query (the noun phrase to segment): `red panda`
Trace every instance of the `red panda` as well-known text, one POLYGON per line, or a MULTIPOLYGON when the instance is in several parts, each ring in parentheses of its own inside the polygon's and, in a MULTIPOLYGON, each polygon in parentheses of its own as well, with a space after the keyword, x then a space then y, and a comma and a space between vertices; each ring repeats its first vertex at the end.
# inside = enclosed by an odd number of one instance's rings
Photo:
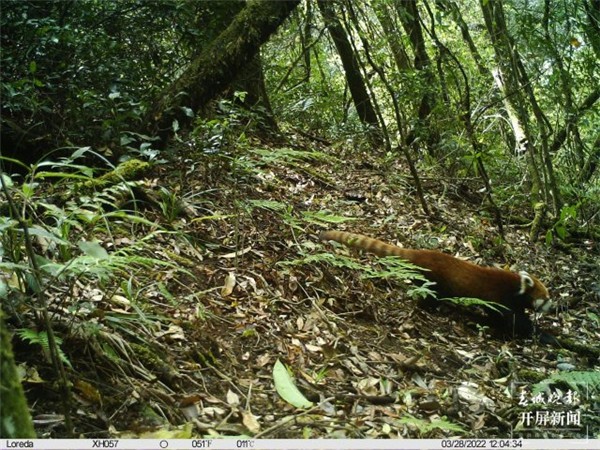
POLYGON ((324 231, 319 236, 320 240, 333 240, 354 248, 365 250, 379 256, 397 256, 427 270, 423 272, 423 276, 435 284, 432 288, 439 298, 468 297, 499 303, 511 310, 503 314, 504 324, 517 334, 526 335, 533 333, 533 324, 524 309, 528 308, 538 311, 546 311, 551 305, 548 290, 540 280, 526 272, 517 273, 497 268, 480 266, 438 251, 405 249, 363 235, 338 231, 324 231))

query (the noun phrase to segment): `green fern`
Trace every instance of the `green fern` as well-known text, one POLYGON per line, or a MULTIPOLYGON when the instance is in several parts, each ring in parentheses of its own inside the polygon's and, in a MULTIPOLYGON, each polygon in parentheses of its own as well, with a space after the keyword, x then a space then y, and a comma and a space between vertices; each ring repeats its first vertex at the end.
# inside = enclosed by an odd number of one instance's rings
POLYGON ((282 202, 270 200, 249 200, 247 203, 253 208, 258 208, 268 210, 275 212, 279 212, 286 211, 289 206, 282 202))
POLYGON ((361 271, 367 271, 368 268, 351 258, 341 255, 335 255, 331 253, 317 253, 319 254, 309 255, 303 258, 297 259, 290 261, 282 261, 276 264, 284 266, 295 266, 312 265, 316 263, 323 263, 335 267, 361 271))
POLYGON ((466 430, 459 425, 448 421, 443 417, 439 419, 427 420, 420 419, 408 414, 396 421, 400 424, 404 424, 414 426, 419 432, 422 435, 426 434, 434 430, 439 429, 444 431, 448 431, 462 433, 466 433, 466 430))
MULTIPOLYGON (((30 329, 19 329, 15 331, 23 340, 28 342, 33 345, 37 345, 41 346, 43 352, 49 360, 50 348, 47 332, 44 331, 40 332, 30 329)), ((57 347, 57 353, 62 362, 71 368, 73 367, 61 347, 63 340, 59 337, 55 335, 55 340, 57 347)))
POLYGON ((170 190, 162 186, 159 191, 160 199, 159 205, 164 218, 170 223, 174 222, 182 213, 184 209, 183 203, 181 201, 179 193, 170 190))
POLYGON ((482 299, 467 297, 455 297, 451 298, 441 298, 440 300, 449 302, 460 306, 471 307, 478 306, 495 311, 499 313, 509 310, 509 308, 504 305, 495 302, 483 300, 482 299))
POLYGON ((427 282, 427 280, 423 274, 423 269, 403 259, 396 256, 389 256, 387 257, 377 259, 377 264, 383 267, 380 269, 374 268, 370 268, 366 278, 390 279, 394 279, 403 281, 408 280, 417 280, 427 282))
POLYGON ((332 224, 339 224, 357 220, 358 218, 333 215, 323 211, 313 212, 308 211, 302 213, 303 218, 307 223, 316 224, 320 226, 332 224))
POLYGON ((553 384, 566 384, 571 389, 575 391, 588 393, 600 390, 600 371, 573 371, 571 372, 564 372, 556 373, 550 377, 533 386, 532 391, 534 395, 545 391, 553 384))
POLYGON ((385 279, 398 280, 404 282, 408 280, 419 281, 419 286, 409 290, 408 293, 411 297, 427 297, 435 294, 428 288, 434 284, 430 282, 424 277, 421 268, 397 257, 392 257, 380 258, 377 262, 382 268, 375 267, 363 264, 354 259, 344 255, 328 253, 317 253, 319 254, 309 255, 303 258, 290 261, 282 261, 277 264, 287 266, 293 266, 312 265, 316 263, 322 263, 331 266, 360 272, 363 279, 385 279))

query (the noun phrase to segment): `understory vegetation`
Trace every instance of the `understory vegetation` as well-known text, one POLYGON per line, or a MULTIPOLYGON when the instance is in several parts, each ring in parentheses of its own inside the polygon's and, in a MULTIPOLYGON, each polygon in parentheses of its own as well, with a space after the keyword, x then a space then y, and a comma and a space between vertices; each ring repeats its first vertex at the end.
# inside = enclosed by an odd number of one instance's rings
POLYGON ((3 361, 16 365, 15 377, 2 365, 3 378, 22 386, 34 427, 30 431, 3 405, 1 437, 72 437, 433 438, 451 437, 600 438, 600 307, 600 134, 598 72, 600 7, 596 1, 533 4, 521 1, 472 3, 473 12, 452 1, 430 1, 178 2, 157 2, 8 2, 2 5, 2 152, 0 156, 0 288, 3 361), (535 274, 548 288, 555 305, 549 313, 534 316, 536 334, 524 338, 502 335, 486 313, 495 306, 475 299, 443 300, 430 309, 422 304, 434 288, 420 268, 396 258, 379 258, 317 239, 326 228, 353 231, 408 248, 439 250, 476 263, 535 274), (578 415, 578 426, 536 426, 528 421, 543 413, 578 415), (540 340, 540 330, 553 337, 551 342, 540 340))

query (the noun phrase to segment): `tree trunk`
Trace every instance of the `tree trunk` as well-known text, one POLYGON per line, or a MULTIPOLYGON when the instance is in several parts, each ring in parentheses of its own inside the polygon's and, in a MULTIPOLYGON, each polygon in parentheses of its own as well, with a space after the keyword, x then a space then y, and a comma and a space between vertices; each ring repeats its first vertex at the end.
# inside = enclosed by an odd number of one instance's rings
POLYGON ((600 59, 600 0, 586 0, 584 4, 585 9, 588 20, 584 27, 586 35, 597 57, 600 59))
POLYGON ((490 72, 485 66, 483 59, 478 50, 471 36, 468 25, 462 16, 459 5, 458 5, 453 1, 449 1, 448 5, 450 9, 452 17, 461 32, 463 39, 467 45, 480 74, 485 78, 490 77, 490 72))
POLYGON ((243 100, 235 98, 232 100, 240 104, 245 108, 252 111, 259 121, 256 125, 258 129, 265 132, 277 131, 277 126, 266 88, 262 64, 262 60, 259 51, 248 64, 241 69, 236 78, 232 83, 229 97, 232 98, 235 91, 245 92, 246 94, 243 100))
POLYGON ((352 49, 352 47, 344 29, 337 17, 333 8, 332 3, 324 0, 319 0, 318 5, 336 47, 345 71, 345 75, 352 98, 359 117, 362 123, 375 131, 374 135, 378 134, 379 126, 379 122, 360 71, 359 63, 352 49))
POLYGON ((0 395, 2 400, 0 403, 0 438, 7 439, 17 439, 34 438, 36 437, 30 414, 17 371, 11 346, 10 335, 4 324, 4 319, 2 311, 0 310, 0 395))
POLYGON ((430 115, 434 108, 436 103, 433 88, 435 82, 431 68, 431 61, 427 52, 421 25, 421 21, 416 0, 407 0, 396 3, 398 14, 403 27, 409 38, 414 55, 414 66, 417 71, 421 72, 423 81, 422 86, 420 103, 418 109, 418 121, 416 126, 409 134, 407 138, 407 145, 412 146, 419 138, 423 138, 427 145, 427 149, 430 154, 434 154, 439 142, 439 136, 431 122, 430 115))
POLYGON ((189 124, 191 117, 183 111, 185 106, 195 112, 220 93, 237 77, 241 70, 255 57, 261 46, 289 15, 298 4, 300 0, 271 1, 251 0, 224 31, 197 56, 179 78, 157 97, 154 108, 148 113, 147 120, 151 133, 157 133, 165 141, 171 131, 173 122, 177 120, 180 126, 189 124))
POLYGON ((381 0, 377 0, 373 5, 374 11, 381 25, 396 65, 396 68, 400 71, 405 71, 410 69, 411 67, 408 55, 401 41, 401 35, 391 19, 390 11, 388 7, 388 3, 381 0))
POLYGON ((493 46, 498 67, 495 76, 496 81, 504 96, 504 102, 512 122, 518 154, 525 155, 529 174, 531 181, 530 200, 538 222, 546 210, 538 205, 542 200, 543 185, 540 173, 540 156, 536 149, 535 143, 531 132, 528 114, 522 86, 520 82, 519 71, 519 56, 516 51, 514 43, 508 33, 502 3, 497 0, 480 0, 481 7, 484 17, 486 26, 493 46))

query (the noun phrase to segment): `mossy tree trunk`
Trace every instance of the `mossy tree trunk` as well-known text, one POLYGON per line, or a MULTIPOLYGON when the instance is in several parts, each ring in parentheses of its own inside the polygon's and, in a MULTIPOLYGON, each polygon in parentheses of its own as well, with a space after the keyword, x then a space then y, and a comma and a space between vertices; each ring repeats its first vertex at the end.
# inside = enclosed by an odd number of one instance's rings
POLYGON ((180 126, 186 126, 191 120, 190 116, 184 112, 185 107, 194 112, 199 110, 219 94, 236 79, 241 69, 247 66, 257 54, 261 46, 289 15, 298 4, 300 0, 270 1, 251 0, 236 16, 226 29, 197 56, 179 78, 172 83, 165 91, 161 92, 147 118, 151 133, 156 133, 164 139, 170 134, 173 122, 177 120, 180 126))
POLYGON ((28 407, 18 375, 12 350, 10 334, 5 326, 2 312, 0 309, 0 438, 36 438, 28 407))

